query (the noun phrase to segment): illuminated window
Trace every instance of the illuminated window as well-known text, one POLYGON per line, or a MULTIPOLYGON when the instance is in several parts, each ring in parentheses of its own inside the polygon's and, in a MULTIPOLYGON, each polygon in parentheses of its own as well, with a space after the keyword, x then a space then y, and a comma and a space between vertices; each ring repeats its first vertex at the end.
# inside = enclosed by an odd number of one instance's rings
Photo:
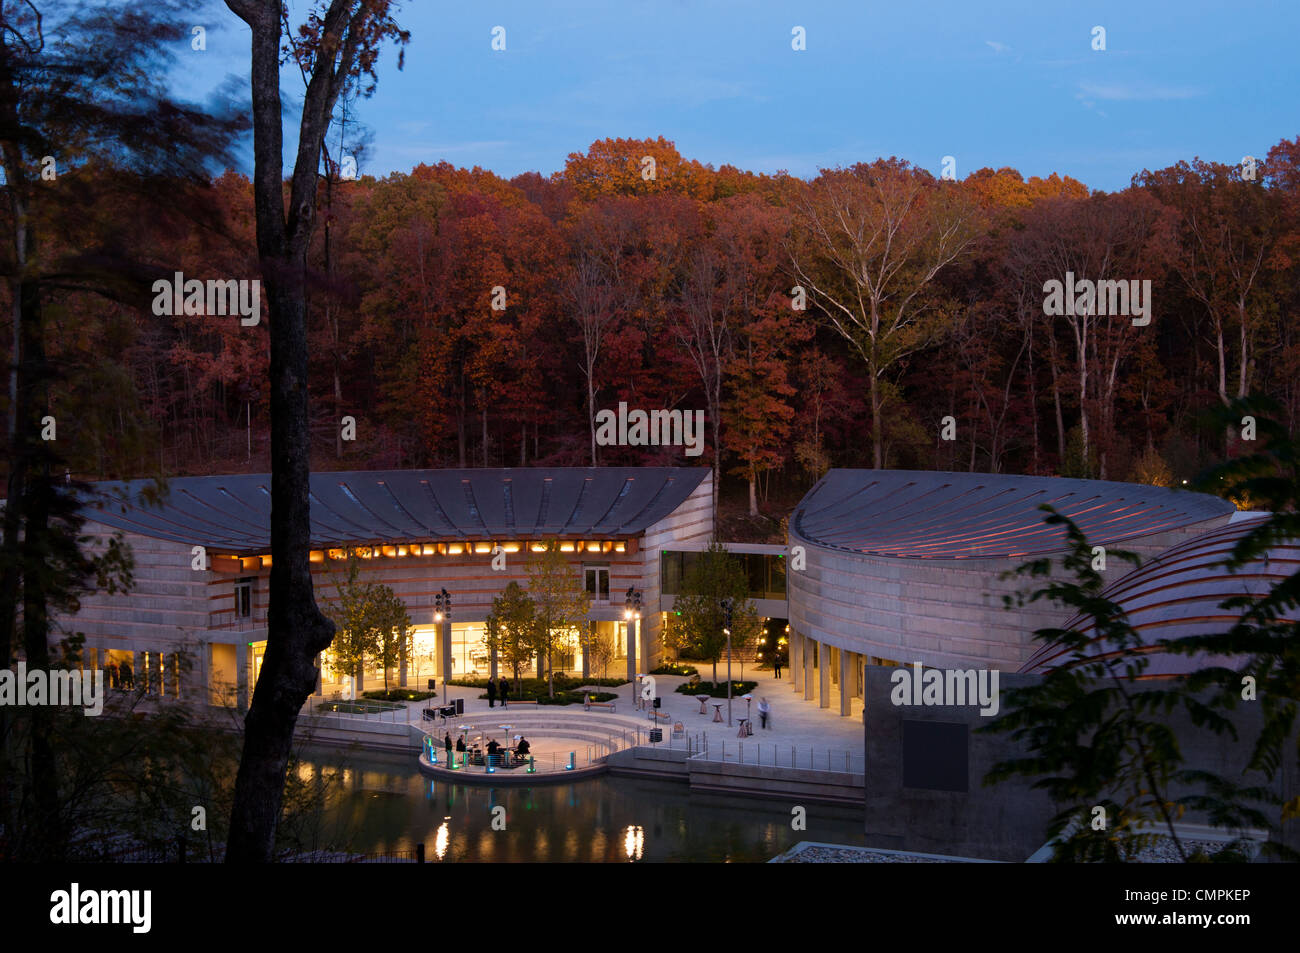
POLYGON ((593 600, 599 602, 609 602, 609 570, 607 566, 584 566, 584 573, 586 590, 593 600))

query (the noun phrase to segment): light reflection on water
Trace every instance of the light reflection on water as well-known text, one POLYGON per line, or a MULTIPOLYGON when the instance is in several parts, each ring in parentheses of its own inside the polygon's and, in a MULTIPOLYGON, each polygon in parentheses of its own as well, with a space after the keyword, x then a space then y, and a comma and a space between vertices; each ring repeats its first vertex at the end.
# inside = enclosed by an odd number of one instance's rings
MULTIPOLYGON (((343 786, 326 807, 324 838, 359 854, 410 850, 423 841, 428 862, 752 862, 765 861, 803 840, 859 845, 863 843, 863 808, 807 805, 806 831, 790 830, 791 808, 798 802, 690 792, 684 784, 631 778, 601 777, 569 784, 487 787, 447 784, 420 776, 414 758, 373 753, 355 753, 343 756, 349 766, 343 786), (492 830, 493 806, 506 808, 506 830, 492 830)), ((339 755, 322 754, 320 766, 326 769, 339 755)))

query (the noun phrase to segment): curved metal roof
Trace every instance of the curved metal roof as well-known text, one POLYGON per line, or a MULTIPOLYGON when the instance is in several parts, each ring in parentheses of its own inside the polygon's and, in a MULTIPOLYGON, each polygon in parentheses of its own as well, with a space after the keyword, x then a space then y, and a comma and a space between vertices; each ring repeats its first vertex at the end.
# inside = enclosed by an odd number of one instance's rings
MULTIPOLYGON (((708 468, 523 468, 323 472, 311 474, 311 543, 313 547, 474 539, 619 537, 637 535, 678 508, 709 474, 708 468)), ((168 481, 169 492, 161 505, 146 505, 140 495, 153 481, 95 483, 81 510, 87 518, 130 532, 241 555, 270 551, 270 475, 181 477, 168 481)))
MULTIPOLYGON (((1234 596, 1264 594, 1279 581, 1300 571, 1300 539, 1270 549, 1266 556, 1231 573, 1222 565, 1238 541, 1267 517, 1244 513, 1242 519, 1171 548, 1149 563, 1129 573, 1104 590, 1102 595, 1121 606, 1144 643, 1224 632, 1238 620, 1242 610, 1221 608, 1221 603, 1234 596)), ((1222 657, 1170 655, 1153 649, 1148 655, 1148 665, 1142 676, 1187 674, 1208 665, 1232 665, 1234 660, 1222 657)), ((1058 644, 1042 646, 1019 670, 1023 673, 1040 673, 1074 661, 1070 652, 1058 644)), ((1079 616, 1067 622, 1064 628, 1088 634, 1094 626, 1087 617, 1079 616)), ((1091 659, 1114 653, 1095 639, 1084 657, 1091 659)), ((1287 617, 1300 622, 1299 611, 1287 617)))
POLYGON ((813 544, 848 552, 899 557, 952 559, 1025 556, 1061 552, 1065 536, 1059 527, 1045 525, 1039 505, 1047 503, 1074 520, 1092 542, 1103 545, 1154 534, 1227 516, 1235 510, 1231 503, 1212 496, 1145 485, 1050 477, 920 471, 833 469, 802 499, 790 522, 795 534, 813 544))

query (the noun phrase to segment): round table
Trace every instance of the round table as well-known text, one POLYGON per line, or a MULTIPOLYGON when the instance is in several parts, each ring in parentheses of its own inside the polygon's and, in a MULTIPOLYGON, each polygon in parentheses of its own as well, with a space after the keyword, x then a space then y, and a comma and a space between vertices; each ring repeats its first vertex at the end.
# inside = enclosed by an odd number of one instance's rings
POLYGON ((724 720, 721 715, 721 704, 716 704, 713 706, 715 709, 715 714, 712 722, 721 722, 724 720))
POLYGON ((700 703, 700 713, 707 715, 707 703, 712 696, 704 694, 695 696, 700 703))

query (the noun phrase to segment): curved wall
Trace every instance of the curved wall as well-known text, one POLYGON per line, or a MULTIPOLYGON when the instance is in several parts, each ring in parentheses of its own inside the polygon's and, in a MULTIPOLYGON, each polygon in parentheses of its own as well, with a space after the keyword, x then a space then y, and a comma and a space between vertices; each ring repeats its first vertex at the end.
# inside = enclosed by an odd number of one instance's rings
MULTIPOLYGON (((1139 485, 1039 477, 897 471, 832 470, 801 502, 790 522, 789 543, 806 547, 806 569, 787 573, 791 630, 801 636, 865 656, 949 668, 1019 669, 1038 647, 1033 638, 1035 629, 1061 625, 1068 616, 1042 601, 1009 611, 1002 600, 1042 582, 1001 576, 1032 557, 1060 554, 1065 538, 1058 528, 1045 526, 1039 504, 1048 502, 1077 522, 1093 544, 1125 548, 1148 558, 1229 521, 1233 505, 1213 497, 1139 485)), ((1119 578, 1131 565, 1114 559, 1109 570, 1119 578)))

